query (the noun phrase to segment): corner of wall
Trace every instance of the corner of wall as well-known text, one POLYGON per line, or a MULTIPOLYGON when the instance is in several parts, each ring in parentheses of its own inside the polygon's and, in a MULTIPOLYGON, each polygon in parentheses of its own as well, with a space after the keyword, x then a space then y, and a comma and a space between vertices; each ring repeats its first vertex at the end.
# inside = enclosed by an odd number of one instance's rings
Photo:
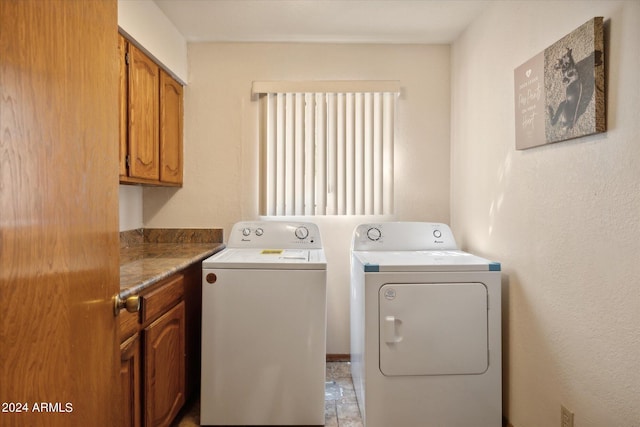
POLYGON ((118 25, 124 32, 138 43, 152 56, 185 84, 188 78, 187 43, 185 38, 155 3, 151 0, 118 0, 118 25))

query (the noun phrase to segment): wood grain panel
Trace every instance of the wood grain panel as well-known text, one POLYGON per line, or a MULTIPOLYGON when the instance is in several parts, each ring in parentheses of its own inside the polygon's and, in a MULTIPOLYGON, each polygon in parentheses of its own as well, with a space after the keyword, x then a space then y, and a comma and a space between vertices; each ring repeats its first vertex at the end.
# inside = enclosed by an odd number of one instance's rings
POLYGON ((152 60, 133 44, 129 44, 129 71, 128 93, 129 107, 128 111, 129 121, 128 138, 130 159, 129 170, 129 176, 146 179, 159 180, 160 175, 159 158, 159 68, 152 60))
POLYGON ((128 97, 128 77, 126 59, 125 61, 128 43, 123 35, 119 34, 118 39, 117 61, 119 65, 119 138, 120 142, 119 147, 119 176, 127 176, 127 167, 126 160, 128 152, 128 105, 127 101, 128 97))
POLYGON ((160 79, 160 165, 160 181, 181 184, 182 184, 183 176, 183 86, 163 70, 161 70, 160 79))
POLYGON ((145 353, 144 370, 144 380, 145 412, 144 423, 146 427, 169 427, 185 401, 185 306, 184 300, 177 305, 146 328, 144 332, 145 353))
POLYGON ((121 394, 123 401, 120 407, 124 417, 124 422, 123 427, 139 427, 142 425, 141 380, 141 349, 139 333, 132 336, 121 345, 121 367, 120 371, 121 383, 121 394))
POLYGON ((0 5, 0 133, 0 299, 4 308, 0 319, 0 402, 24 402, 30 405, 28 413, 1 413, 1 426, 73 426, 96 425, 96 419, 103 425, 120 425, 119 344, 116 319, 113 315, 112 298, 119 290, 117 154, 118 124, 118 70, 113 54, 117 49, 117 5, 115 0, 94 1, 38 0, 1 0, 0 5), (34 412, 34 404, 44 402, 58 413, 34 412))
POLYGON ((120 335, 120 339, 122 343, 129 338, 137 332, 140 326, 140 311, 132 313, 125 310, 121 310, 118 316, 119 321, 120 335))
POLYGON ((156 285, 154 290, 142 296, 141 307, 141 323, 146 324, 152 321, 169 308, 177 303, 184 296, 184 276, 181 272, 169 277, 156 285))

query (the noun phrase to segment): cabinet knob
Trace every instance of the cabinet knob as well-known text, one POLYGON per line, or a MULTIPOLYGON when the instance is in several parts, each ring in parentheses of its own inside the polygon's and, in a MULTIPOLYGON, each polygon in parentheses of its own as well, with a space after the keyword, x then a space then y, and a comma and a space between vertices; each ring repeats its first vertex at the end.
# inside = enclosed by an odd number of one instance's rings
POLYGON ((132 313, 139 311, 140 307, 140 297, 137 295, 130 296, 123 300, 119 295, 116 295, 114 301, 115 299, 114 306, 114 313, 116 317, 119 314, 120 310, 125 309, 129 312, 132 313))

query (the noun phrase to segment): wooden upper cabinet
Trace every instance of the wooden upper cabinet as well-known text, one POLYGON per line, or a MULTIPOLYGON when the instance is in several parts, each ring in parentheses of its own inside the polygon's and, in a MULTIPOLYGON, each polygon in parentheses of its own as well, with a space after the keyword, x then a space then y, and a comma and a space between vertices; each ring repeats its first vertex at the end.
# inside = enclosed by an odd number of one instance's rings
POLYGON ((160 181, 170 183, 181 184, 183 175, 183 141, 182 137, 183 133, 182 125, 183 109, 183 86, 162 69, 160 75, 160 181))
POLYGON ((129 177, 153 180, 160 180, 159 156, 159 84, 160 68, 152 60, 133 44, 129 44, 128 90, 128 105, 129 131, 128 135, 129 153, 129 177))
POLYGON ((127 102, 128 80, 126 59, 127 47, 127 41, 120 33, 118 36, 118 49, 119 71, 119 138, 120 142, 119 155, 119 174, 122 178, 127 176, 127 156, 128 152, 127 145, 127 128, 128 124, 127 119, 127 102))
POLYGON ((127 184, 139 184, 173 186, 181 186, 183 181, 183 87, 142 50, 123 36, 119 34, 120 88, 120 182, 127 184))

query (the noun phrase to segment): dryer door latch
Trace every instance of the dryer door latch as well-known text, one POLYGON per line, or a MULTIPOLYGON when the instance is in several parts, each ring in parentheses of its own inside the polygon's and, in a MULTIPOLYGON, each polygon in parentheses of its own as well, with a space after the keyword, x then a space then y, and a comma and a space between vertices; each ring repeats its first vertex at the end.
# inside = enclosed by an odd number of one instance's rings
POLYGON ((394 344, 398 343, 402 341, 402 337, 399 333, 399 331, 402 321, 394 316, 385 316, 384 325, 384 341, 388 344, 394 344))

